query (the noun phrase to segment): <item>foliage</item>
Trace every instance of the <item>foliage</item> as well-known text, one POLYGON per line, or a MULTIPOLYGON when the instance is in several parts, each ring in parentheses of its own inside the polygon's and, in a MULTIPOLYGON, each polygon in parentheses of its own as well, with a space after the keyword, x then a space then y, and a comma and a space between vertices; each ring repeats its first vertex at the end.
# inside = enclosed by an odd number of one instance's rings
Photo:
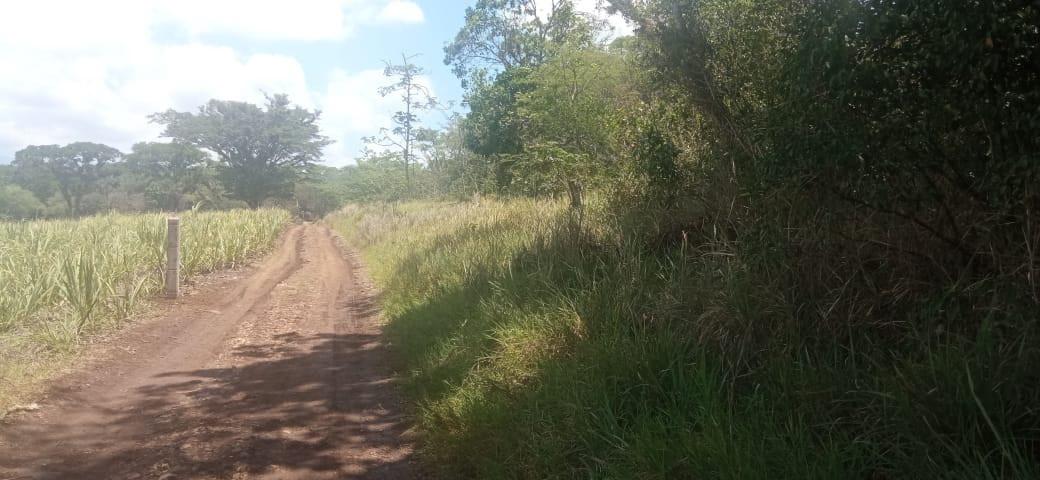
POLYGON ((436 133, 426 152, 426 160, 430 175, 433 179, 436 192, 442 195, 464 196, 488 190, 490 177, 486 157, 474 153, 467 148, 466 143, 467 139, 463 116, 457 114, 452 116, 448 125, 436 133))
MULTIPOLYGON (((526 193, 555 193, 560 185, 575 185, 575 178, 558 182, 545 180, 556 173, 595 170, 588 160, 593 157, 598 160, 602 151, 593 153, 575 150, 576 143, 588 143, 602 146, 602 138, 609 135, 610 128, 584 128, 603 120, 589 103, 603 84, 595 74, 604 74, 604 82, 618 79, 626 74, 600 62, 616 60, 609 57, 594 58, 604 26, 591 17, 578 12, 570 0, 545 4, 524 0, 487 0, 467 9, 466 23, 452 43, 445 47, 445 60, 468 88, 465 100, 471 110, 460 125, 463 143, 474 155, 458 156, 457 165, 440 169, 456 177, 449 183, 468 186, 473 191, 493 190, 526 193), (525 111, 520 106, 524 95, 531 104, 525 111), (517 174, 532 176, 517 180, 517 174), (560 126, 567 127, 563 132, 555 131, 560 126)), ((610 96, 598 105, 603 105, 617 97, 610 96)))
POLYGON ((552 56, 555 46, 567 43, 579 46, 592 45, 601 26, 576 11, 572 1, 568 0, 553 1, 549 5, 535 0, 478 0, 475 5, 466 9, 464 25, 453 40, 445 46, 445 64, 451 66, 454 72, 466 86, 468 80, 484 77, 488 68, 506 71, 517 68, 533 67, 541 64, 552 56), (547 11, 540 10, 540 7, 548 7, 547 11))
POLYGON ((390 338, 403 357, 407 391, 416 399, 426 461, 447 478, 1032 478, 1040 472, 1031 452, 1036 419, 1032 407, 1040 398, 1034 366, 1040 357, 1036 324, 1018 329, 1023 336, 1006 348, 997 346, 992 329, 975 338, 908 329, 900 342, 853 328, 855 352, 830 342, 828 330, 797 331, 797 313, 782 295, 784 279, 754 271, 760 253, 745 248, 740 255, 720 250, 721 244, 683 244, 665 250, 649 251, 605 203, 593 201, 579 235, 563 204, 542 200, 482 201, 478 203, 416 203, 351 206, 327 219, 351 244, 360 248, 382 290, 390 338))
POLYGON ((17 168, 16 177, 21 179, 22 184, 39 198, 46 200, 56 191, 62 196, 70 215, 79 215, 83 210, 83 200, 85 196, 99 188, 108 171, 107 167, 112 163, 120 160, 122 155, 118 150, 104 145, 87 142, 78 142, 63 146, 53 145, 31 146, 17 152, 13 164, 17 168))
POLYGON ((475 83, 466 98, 471 111, 463 121, 464 141, 467 148, 477 154, 487 156, 519 153, 522 149, 519 117, 517 112, 516 97, 530 87, 525 81, 528 69, 512 69, 500 74, 492 81, 482 79, 475 83))
POLYGON ((512 168, 513 184, 526 185, 519 190, 529 192, 558 193, 574 182, 592 186, 604 184, 604 177, 615 168, 620 152, 617 147, 620 121, 625 112, 638 102, 638 94, 633 88, 638 77, 628 65, 625 57, 598 49, 577 50, 568 48, 560 51, 557 56, 532 71, 527 78, 530 88, 519 94, 517 114, 523 127, 522 134, 527 147, 522 155, 515 156, 512 168))
MULTIPOLYGON (((110 214, 74 220, 44 220, 24 222, 0 222, 0 377, 6 385, 0 392, 0 411, 10 404, 19 391, 48 373, 42 366, 76 348, 84 336, 118 325, 136 311, 146 297, 160 289, 165 258, 165 216, 160 214, 119 215, 110 214)), ((240 265, 269 248, 290 219, 285 210, 260 209, 219 212, 187 212, 181 215, 182 270, 185 280, 212 270, 240 265)))
POLYGON ((341 171, 342 179, 339 184, 342 199, 349 202, 368 201, 394 201, 423 196, 431 194, 429 176, 429 171, 425 169, 417 169, 411 186, 405 182, 400 173, 404 169, 404 164, 394 156, 373 155, 358 160, 356 165, 344 167, 341 171))
POLYGON ((38 217, 44 213, 44 205, 30 192, 16 185, 0 183, 0 219, 21 219, 38 217))
POLYGON ((209 158, 207 154, 192 146, 179 143, 142 142, 134 145, 131 153, 126 156, 126 161, 131 170, 140 177, 146 194, 155 207, 168 211, 180 211, 188 206, 184 201, 189 198, 199 199, 198 195, 212 189, 213 177, 209 158))
POLYGON ((393 116, 394 129, 388 130, 384 129, 381 133, 381 137, 365 139, 367 143, 399 149, 407 187, 411 185, 410 166, 414 160, 416 150, 422 149, 424 144, 429 143, 431 134, 422 127, 418 115, 422 112, 437 107, 437 101, 431 94, 429 90, 421 81, 422 69, 411 62, 412 57, 402 54, 402 64, 387 63, 383 75, 397 81, 378 90, 383 97, 398 92, 405 109, 395 112, 393 116))
POLYGON ((182 143, 211 151, 220 159, 218 168, 221 181, 232 197, 244 201, 252 208, 258 208, 267 198, 285 198, 291 196, 293 185, 321 158, 322 150, 332 142, 319 133, 318 121, 320 114, 292 105, 286 95, 269 96, 264 108, 244 102, 212 100, 200 108, 198 113, 167 111, 153 115, 151 120, 165 127, 163 135, 182 143))
POLYGON ((531 89, 520 93, 518 113, 524 125, 524 137, 535 142, 555 142, 573 151, 588 154, 600 163, 611 162, 618 153, 614 145, 619 114, 638 98, 634 88, 635 72, 627 65, 624 57, 596 49, 566 49, 554 58, 536 69, 527 78, 531 89))
POLYGON ((971 2, 952 8, 938 3, 829 1, 815 6, 802 20, 805 38, 791 61, 796 70, 788 78, 795 104, 775 139, 778 153, 767 165, 779 180, 812 171, 815 185, 824 185, 839 197, 911 223, 960 257, 954 261, 1000 271, 1002 264, 1020 264, 1040 237, 1028 224, 1039 199, 1034 187, 1040 178, 1035 130, 1040 126, 1040 94, 1035 87, 1040 81, 1040 7, 1015 1, 971 2), (823 132, 830 127, 846 133, 839 138, 823 132), (985 252, 995 247, 1002 253, 985 252))
POLYGON ((469 113, 447 138, 468 150, 436 159, 435 183, 504 194, 557 195, 576 179, 592 186, 592 206, 568 213, 560 203, 525 201, 354 206, 328 218, 366 254, 384 288, 392 338, 402 351, 429 458, 449 478, 1032 478, 1039 475, 1036 363, 1040 361, 1037 204, 1040 44, 1040 6, 1021 1, 945 2, 830 0, 807 2, 728 0, 612 0, 607 3, 634 23, 636 35, 609 45, 543 41, 525 2, 478 2, 446 56, 468 87, 469 113))
POLYGON ((315 166, 303 180, 296 185, 294 196, 296 200, 297 214, 307 219, 319 219, 342 206, 345 200, 344 196, 351 190, 347 185, 349 175, 347 166, 341 169, 323 166, 315 166))

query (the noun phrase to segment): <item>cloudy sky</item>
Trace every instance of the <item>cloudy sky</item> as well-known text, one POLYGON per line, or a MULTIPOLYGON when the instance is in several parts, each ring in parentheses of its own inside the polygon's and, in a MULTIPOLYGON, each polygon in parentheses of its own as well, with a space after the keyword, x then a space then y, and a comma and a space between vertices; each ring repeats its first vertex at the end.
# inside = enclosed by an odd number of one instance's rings
MULTIPOLYGON (((326 151, 326 164, 337 166, 352 163, 362 145, 360 139, 388 125, 396 99, 380 97, 375 90, 387 82, 382 76, 383 60, 399 58, 402 52, 419 55, 416 61, 429 72, 425 80, 440 99, 458 101, 462 93, 457 80, 442 62, 442 47, 462 25, 465 7, 474 2, 461 0, 31 0, 0 3, 0 163, 9 163, 16 151, 28 145, 94 141, 126 150, 136 141, 159 140, 160 129, 147 121, 148 114, 167 109, 192 110, 211 98, 262 102, 264 93, 287 93, 295 103, 322 110, 322 130, 337 142, 326 151)), ((596 0, 578 0, 583 10, 595 11, 596 0)), ((428 121, 443 122, 436 114, 428 121)))

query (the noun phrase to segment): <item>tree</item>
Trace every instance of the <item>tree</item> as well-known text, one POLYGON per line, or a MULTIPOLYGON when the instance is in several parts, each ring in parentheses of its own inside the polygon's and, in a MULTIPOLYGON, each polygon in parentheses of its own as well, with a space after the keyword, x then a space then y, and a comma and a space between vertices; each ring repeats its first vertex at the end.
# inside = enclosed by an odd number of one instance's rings
POLYGON ((296 184, 294 194, 298 214, 302 217, 308 219, 320 219, 342 206, 341 193, 337 191, 338 181, 343 176, 340 170, 332 167, 316 166, 301 182, 296 184))
POLYGON ((460 114, 456 113, 451 116, 449 123, 443 129, 436 131, 427 153, 427 163, 436 191, 441 194, 454 194, 467 195, 483 190, 486 177, 481 174, 485 172, 483 159, 466 148, 463 126, 464 117, 460 114))
POLYGON ((97 189, 104 177, 108 175, 110 164, 119 161, 123 154, 117 149, 105 145, 87 142, 78 142, 63 146, 53 145, 31 146, 17 152, 13 163, 17 168, 16 177, 24 182, 23 186, 42 200, 46 200, 55 190, 60 194, 66 205, 70 215, 79 215, 82 211, 82 202, 84 197, 97 189))
POLYGON ((219 159, 219 178, 232 197, 243 201, 253 208, 259 208, 267 198, 287 198, 292 195, 294 184, 320 159, 323 149, 332 142, 320 133, 318 123, 320 112, 313 112, 291 104, 287 95, 279 94, 267 97, 266 109, 244 102, 211 100, 196 113, 168 111, 152 115, 152 121, 165 126, 163 135, 182 143, 213 152, 219 159))
MULTIPOLYGON (((514 106, 506 114, 508 120, 495 121, 494 125, 515 125, 513 134, 521 144, 513 152, 498 151, 508 172, 510 190, 531 194, 560 193, 564 191, 580 191, 584 185, 600 183, 615 164, 619 153, 617 140, 623 117, 639 99, 633 80, 638 77, 622 55, 598 49, 563 48, 551 59, 523 76, 513 96, 514 106)), ((482 122, 488 111, 484 102, 477 102, 472 110, 471 119, 482 122)), ((499 80, 507 79, 512 71, 499 75, 499 80)), ((475 135, 471 140, 481 140, 481 135, 475 135)))
POLYGON ((466 147, 478 154, 488 156, 502 154, 520 153, 523 146, 516 102, 518 95, 530 90, 530 83, 526 81, 530 69, 524 68, 515 68, 501 73, 492 81, 481 79, 472 85, 466 96, 466 102, 470 108, 470 112, 462 123, 465 134, 466 147))
POLYGON ((36 217, 42 214, 45 208, 43 204, 30 192, 16 185, 10 184, 4 185, 0 183, 0 218, 12 218, 16 219, 36 217))
POLYGON ((387 63, 383 75, 396 80, 395 82, 379 89, 379 94, 385 97, 393 93, 399 93, 405 109, 395 112, 392 120, 394 125, 393 129, 383 129, 379 138, 365 138, 366 142, 381 146, 400 149, 400 157, 404 167, 406 185, 410 188, 411 182, 409 168, 415 153, 414 149, 418 143, 428 139, 418 117, 417 113, 437 107, 437 102, 427 87, 420 83, 420 77, 423 73, 423 69, 410 62, 415 56, 402 55, 402 64, 387 63))
POLYGON ((466 9, 464 25, 452 42, 445 46, 445 64, 451 66, 455 74, 466 84, 476 75, 489 68, 503 70, 540 65, 551 56, 553 46, 567 43, 588 46, 595 42, 597 32, 603 27, 591 19, 576 12, 572 0, 551 0, 547 11, 539 10, 539 0, 478 0, 474 6, 466 9))
POLYGON ((636 70, 631 68, 623 56, 598 49, 566 49, 553 59, 533 71, 528 77, 529 88, 518 97, 518 115, 522 118, 523 136, 530 140, 555 143, 574 153, 586 154, 599 163, 604 164, 616 157, 615 140, 617 133, 617 125, 627 105, 638 103, 639 96, 635 89, 634 79, 638 78, 636 70))
POLYGON ((206 153, 193 146, 181 143, 140 142, 134 145, 131 152, 126 158, 129 167, 144 183, 145 192, 159 207, 168 211, 177 211, 185 208, 184 201, 186 196, 197 194, 204 189, 210 187, 211 177, 209 173, 210 159, 206 153))
MULTIPOLYGON (((769 77, 761 71, 767 71, 785 57, 779 50, 786 45, 786 37, 770 30, 784 24, 784 20, 805 2, 791 2, 780 0, 728 4, 724 2, 715 5, 710 2, 680 2, 621 0, 608 0, 610 11, 621 13, 636 26, 640 36, 645 39, 642 56, 661 78, 680 87, 700 114, 711 122, 715 129, 715 136, 729 151, 742 157, 753 159, 762 155, 761 146, 751 138, 752 127, 741 123, 739 101, 747 100, 751 106, 767 100, 748 98, 749 86, 735 81, 739 76, 752 76, 762 80, 769 77), (734 51, 742 49, 743 58, 727 58, 726 50, 734 51), (743 10, 743 19, 733 14, 743 10), (737 26, 741 20, 748 23, 737 26)), ((735 159, 731 170, 737 171, 735 159)))
POLYGON ((337 178, 332 179, 335 183, 335 189, 340 192, 340 197, 349 201, 397 201, 408 197, 410 193, 410 187, 403 182, 399 173, 403 162, 395 155, 376 154, 371 152, 364 158, 357 159, 357 165, 344 167, 337 178))

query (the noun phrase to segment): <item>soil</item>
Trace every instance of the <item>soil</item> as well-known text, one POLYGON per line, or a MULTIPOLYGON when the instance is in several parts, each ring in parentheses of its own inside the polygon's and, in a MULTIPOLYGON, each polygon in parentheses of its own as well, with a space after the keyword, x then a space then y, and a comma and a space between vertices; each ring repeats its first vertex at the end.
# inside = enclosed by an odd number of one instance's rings
POLYGON ((283 237, 277 250, 257 266, 209 284, 184 298, 158 301, 159 314, 136 324, 108 341, 99 358, 53 382, 37 411, 11 416, 0 427, 0 479, 182 479, 239 478, 304 479, 341 478, 411 479, 421 477, 412 460, 413 448, 382 336, 376 297, 364 281, 355 256, 343 252, 325 226, 308 224, 293 226, 283 237))

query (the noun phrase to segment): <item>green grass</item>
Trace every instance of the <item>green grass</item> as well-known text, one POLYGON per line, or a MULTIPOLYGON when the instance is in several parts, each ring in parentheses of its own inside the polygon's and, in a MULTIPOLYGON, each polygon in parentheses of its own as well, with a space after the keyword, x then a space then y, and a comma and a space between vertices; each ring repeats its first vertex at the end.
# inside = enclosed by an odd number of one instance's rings
POLYGON ((892 343, 882 335, 858 330, 851 333, 808 331, 798 324, 797 306, 783 299, 780 281, 750 266, 753 262, 712 245, 679 245, 662 251, 643 248, 605 208, 594 207, 580 220, 555 201, 514 200, 473 203, 406 203, 348 207, 326 220, 362 253, 382 290, 389 337, 400 354, 407 391, 414 401, 426 462, 445 478, 710 478, 733 479, 820 478, 1040 478, 1037 466, 1040 344, 1030 328, 1020 328, 1016 342, 927 334, 892 343))
MULTIPOLYGON (((161 289, 165 255, 166 216, 159 214, 120 215, 110 214, 75 220, 0 222, 0 415, 12 404, 29 393, 41 380, 62 369, 90 335, 115 328, 137 311, 144 300, 161 289)), ((186 280, 197 274, 240 264, 267 250, 290 219, 288 211, 273 209, 241 210, 222 212, 188 212, 182 215, 182 272, 186 280)))

